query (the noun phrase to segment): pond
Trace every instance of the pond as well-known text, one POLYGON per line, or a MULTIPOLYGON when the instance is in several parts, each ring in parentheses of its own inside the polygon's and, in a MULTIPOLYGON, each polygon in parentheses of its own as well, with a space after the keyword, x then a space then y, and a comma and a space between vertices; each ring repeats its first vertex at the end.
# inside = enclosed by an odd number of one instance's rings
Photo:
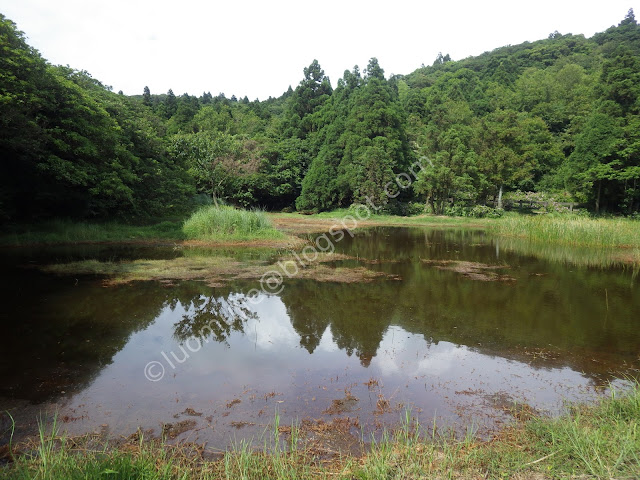
MULTIPOLYGON (((171 248, 81 247, 39 250, 7 249, 0 256, 5 285, 0 293, 3 354, 0 364, 0 410, 10 411, 16 422, 16 439, 36 432, 38 418, 50 422, 55 414, 60 428, 70 434, 96 432, 113 437, 132 435, 138 428, 176 440, 198 441, 223 450, 240 439, 257 439, 278 418, 280 425, 312 421, 329 424, 338 420, 355 436, 370 435, 398 423, 408 413, 427 428, 435 423, 463 432, 470 429, 485 436, 512 419, 518 408, 545 414, 559 414, 567 401, 589 401, 602 394, 610 383, 621 386, 640 369, 640 291, 635 270, 619 265, 578 261, 525 251, 476 231, 381 227, 359 230, 335 243, 336 259, 326 262, 327 268, 364 268, 383 275, 360 282, 318 281, 291 275, 275 290, 257 293, 258 280, 235 278, 217 286, 197 281, 142 281, 105 285, 102 276, 44 273, 38 266, 81 259, 108 261, 179 258, 192 253, 171 248)), ((241 260, 273 261, 273 254, 239 250, 225 253, 241 260)), ((4 416, 1 441, 7 441, 10 422, 4 416)))

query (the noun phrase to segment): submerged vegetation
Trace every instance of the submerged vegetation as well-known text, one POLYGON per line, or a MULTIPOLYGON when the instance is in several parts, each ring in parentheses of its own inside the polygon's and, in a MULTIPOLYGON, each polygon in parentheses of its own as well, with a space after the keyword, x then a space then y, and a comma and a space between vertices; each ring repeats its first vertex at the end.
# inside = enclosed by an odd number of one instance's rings
POLYGON ((435 428, 428 434, 406 414, 401 427, 378 440, 363 438, 363 456, 334 453, 331 457, 319 458, 306 446, 299 426, 280 427, 277 414, 271 431, 266 430, 263 450, 254 450, 245 442, 222 454, 220 460, 205 460, 206 448, 194 444, 169 445, 157 440, 142 439, 121 445, 99 445, 90 436, 83 439, 58 437, 55 423, 50 430, 41 425, 39 443, 31 445, 14 445, 8 455, 14 462, 0 467, 0 474, 9 480, 38 479, 44 480, 98 478, 130 479, 141 478, 164 480, 183 479, 292 479, 296 478, 339 479, 500 478, 544 479, 551 478, 637 478, 640 474, 640 386, 636 383, 625 393, 612 391, 610 397, 595 405, 571 405, 566 414, 558 418, 535 417, 525 408, 513 409, 515 422, 489 441, 480 441, 470 433, 461 439, 435 428))
POLYGON ((171 283, 175 281, 200 280, 212 286, 218 286, 236 279, 262 279, 271 274, 278 278, 285 276, 289 272, 296 272, 290 275, 303 279, 310 278, 318 282, 335 282, 340 283, 369 282, 379 278, 395 278, 391 275, 373 271, 363 267, 326 267, 327 263, 350 259, 350 257, 338 254, 317 252, 311 260, 304 260, 299 257, 279 256, 269 262, 261 260, 247 261, 240 261, 234 258, 196 250, 192 253, 172 259, 154 260, 145 259, 119 262, 91 260, 80 261, 42 266, 42 270, 51 273, 65 275, 99 275, 105 277, 104 285, 124 284, 134 281, 156 280, 171 283))

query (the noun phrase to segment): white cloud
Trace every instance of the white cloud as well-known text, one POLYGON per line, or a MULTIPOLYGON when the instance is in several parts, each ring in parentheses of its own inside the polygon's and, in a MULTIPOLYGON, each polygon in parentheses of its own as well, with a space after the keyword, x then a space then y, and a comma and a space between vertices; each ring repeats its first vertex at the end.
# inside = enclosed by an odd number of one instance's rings
POLYGON ((370 57, 377 56, 386 73, 410 73, 422 63, 431 64, 439 51, 459 59, 501 46, 544 38, 553 31, 590 35, 620 21, 630 7, 639 7, 628 0, 564 2, 545 0, 533 3, 499 1, 425 2, 419 3, 402 0, 391 3, 378 1, 352 2, 329 0, 323 2, 303 3, 290 0, 229 2, 113 0, 109 2, 86 0, 0 0, 0 11, 18 24, 33 45, 51 62, 89 71, 96 79, 128 94, 139 94, 147 84, 153 93, 164 93, 171 87, 177 95, 186 92, 199 95, 204 91, 263 99, 283 93, 290 84, 295 87, 302 77, 302 69, 316 57, 335 85, 344 71, 358 64, 362 70, 370 57))

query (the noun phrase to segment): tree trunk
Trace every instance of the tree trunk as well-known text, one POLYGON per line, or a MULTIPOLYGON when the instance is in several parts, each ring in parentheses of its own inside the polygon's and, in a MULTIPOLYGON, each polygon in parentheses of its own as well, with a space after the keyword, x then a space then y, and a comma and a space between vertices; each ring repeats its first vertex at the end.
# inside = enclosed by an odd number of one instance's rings
POLYGON ((431 195, 428 199, 429 204, 430 202, 432 212, 434 215, 437 214, 436 207, 435 209, 435 204, 433 196, 431 195))
POLYGON ((601 190, 602 184, 602 180, 598 180, 598 188, 595 206, 596 212, 596 214, 599 214, 600 210, 601 190))
POLYGON ((503 190, 503 186, 501 183, 499 190, 497 205, 498 210, 503 208, 502 201, 503 190))

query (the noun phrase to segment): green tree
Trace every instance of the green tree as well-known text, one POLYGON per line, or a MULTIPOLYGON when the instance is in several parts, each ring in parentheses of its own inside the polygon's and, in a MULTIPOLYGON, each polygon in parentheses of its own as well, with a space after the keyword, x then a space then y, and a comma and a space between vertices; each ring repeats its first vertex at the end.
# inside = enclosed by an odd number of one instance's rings
POLYGON ((143 96, 142 101, 144 105, 150 107, 152 106, 151 95, 150 90, 148 86, 145 86, 143 92, 143 96))
POLYGON ((177 99, 172 89, 169 89, 166 95, 166 97, 163 103, 164 111, 165 118, 169 119, 176 113, 177 107, 177 99))
POLYGON ((289 96, 284 117, 283 132, 286 137, 296 137, 304 139, 312 132, 316 129, 313 117, 313 114, 330 98, 332 91, 331 85, 329 79, 325 75, 317 60, 314 60, 309 66, 304 68, 304 77, 298 86, 289 96))
POLYGON ((623 144, 623 129, 620 119, 611 116, 601 111, 596 111, 588 117, 584 127, 576 140, 576 146, 563 167, 565 182, 568 191, 573 192, 581 201, 590 201, 594 203, 596 213, 600 212, 603 201, 603 195, 608 185, 617 178, 617 172, 621 164, 620 151, 623 144))
POLYGON ((495 196, 497 207, 502 208, 502 195, 505 187, 527 190, 534 188, 536 178, 543 172, 560 163, 561 153, 558 144, 549 132, 546 125, 541 119, 509 110, 499 110, 480 119, 476 124, 477 134, 474 139, 474 149, 478 155, 478 167, 488 183, 486 193, 495 196))
POLYGON ((169 154, 178 161, 188 166, 189 171, 196 181, 198 191, 205 192, 211 196, 213 202, 217 207, 219 199, 227 199, 231 198, 242 199, 242 203, 250 203, 252 198, 251 193, 246 191, 237 191, 238 181, 258 172, 261 165, 260 151, 255 141, 244 141, 237 137, 223 133, 200 132, 193 134, 179 134, 172 137, 169 147, 169 154))

